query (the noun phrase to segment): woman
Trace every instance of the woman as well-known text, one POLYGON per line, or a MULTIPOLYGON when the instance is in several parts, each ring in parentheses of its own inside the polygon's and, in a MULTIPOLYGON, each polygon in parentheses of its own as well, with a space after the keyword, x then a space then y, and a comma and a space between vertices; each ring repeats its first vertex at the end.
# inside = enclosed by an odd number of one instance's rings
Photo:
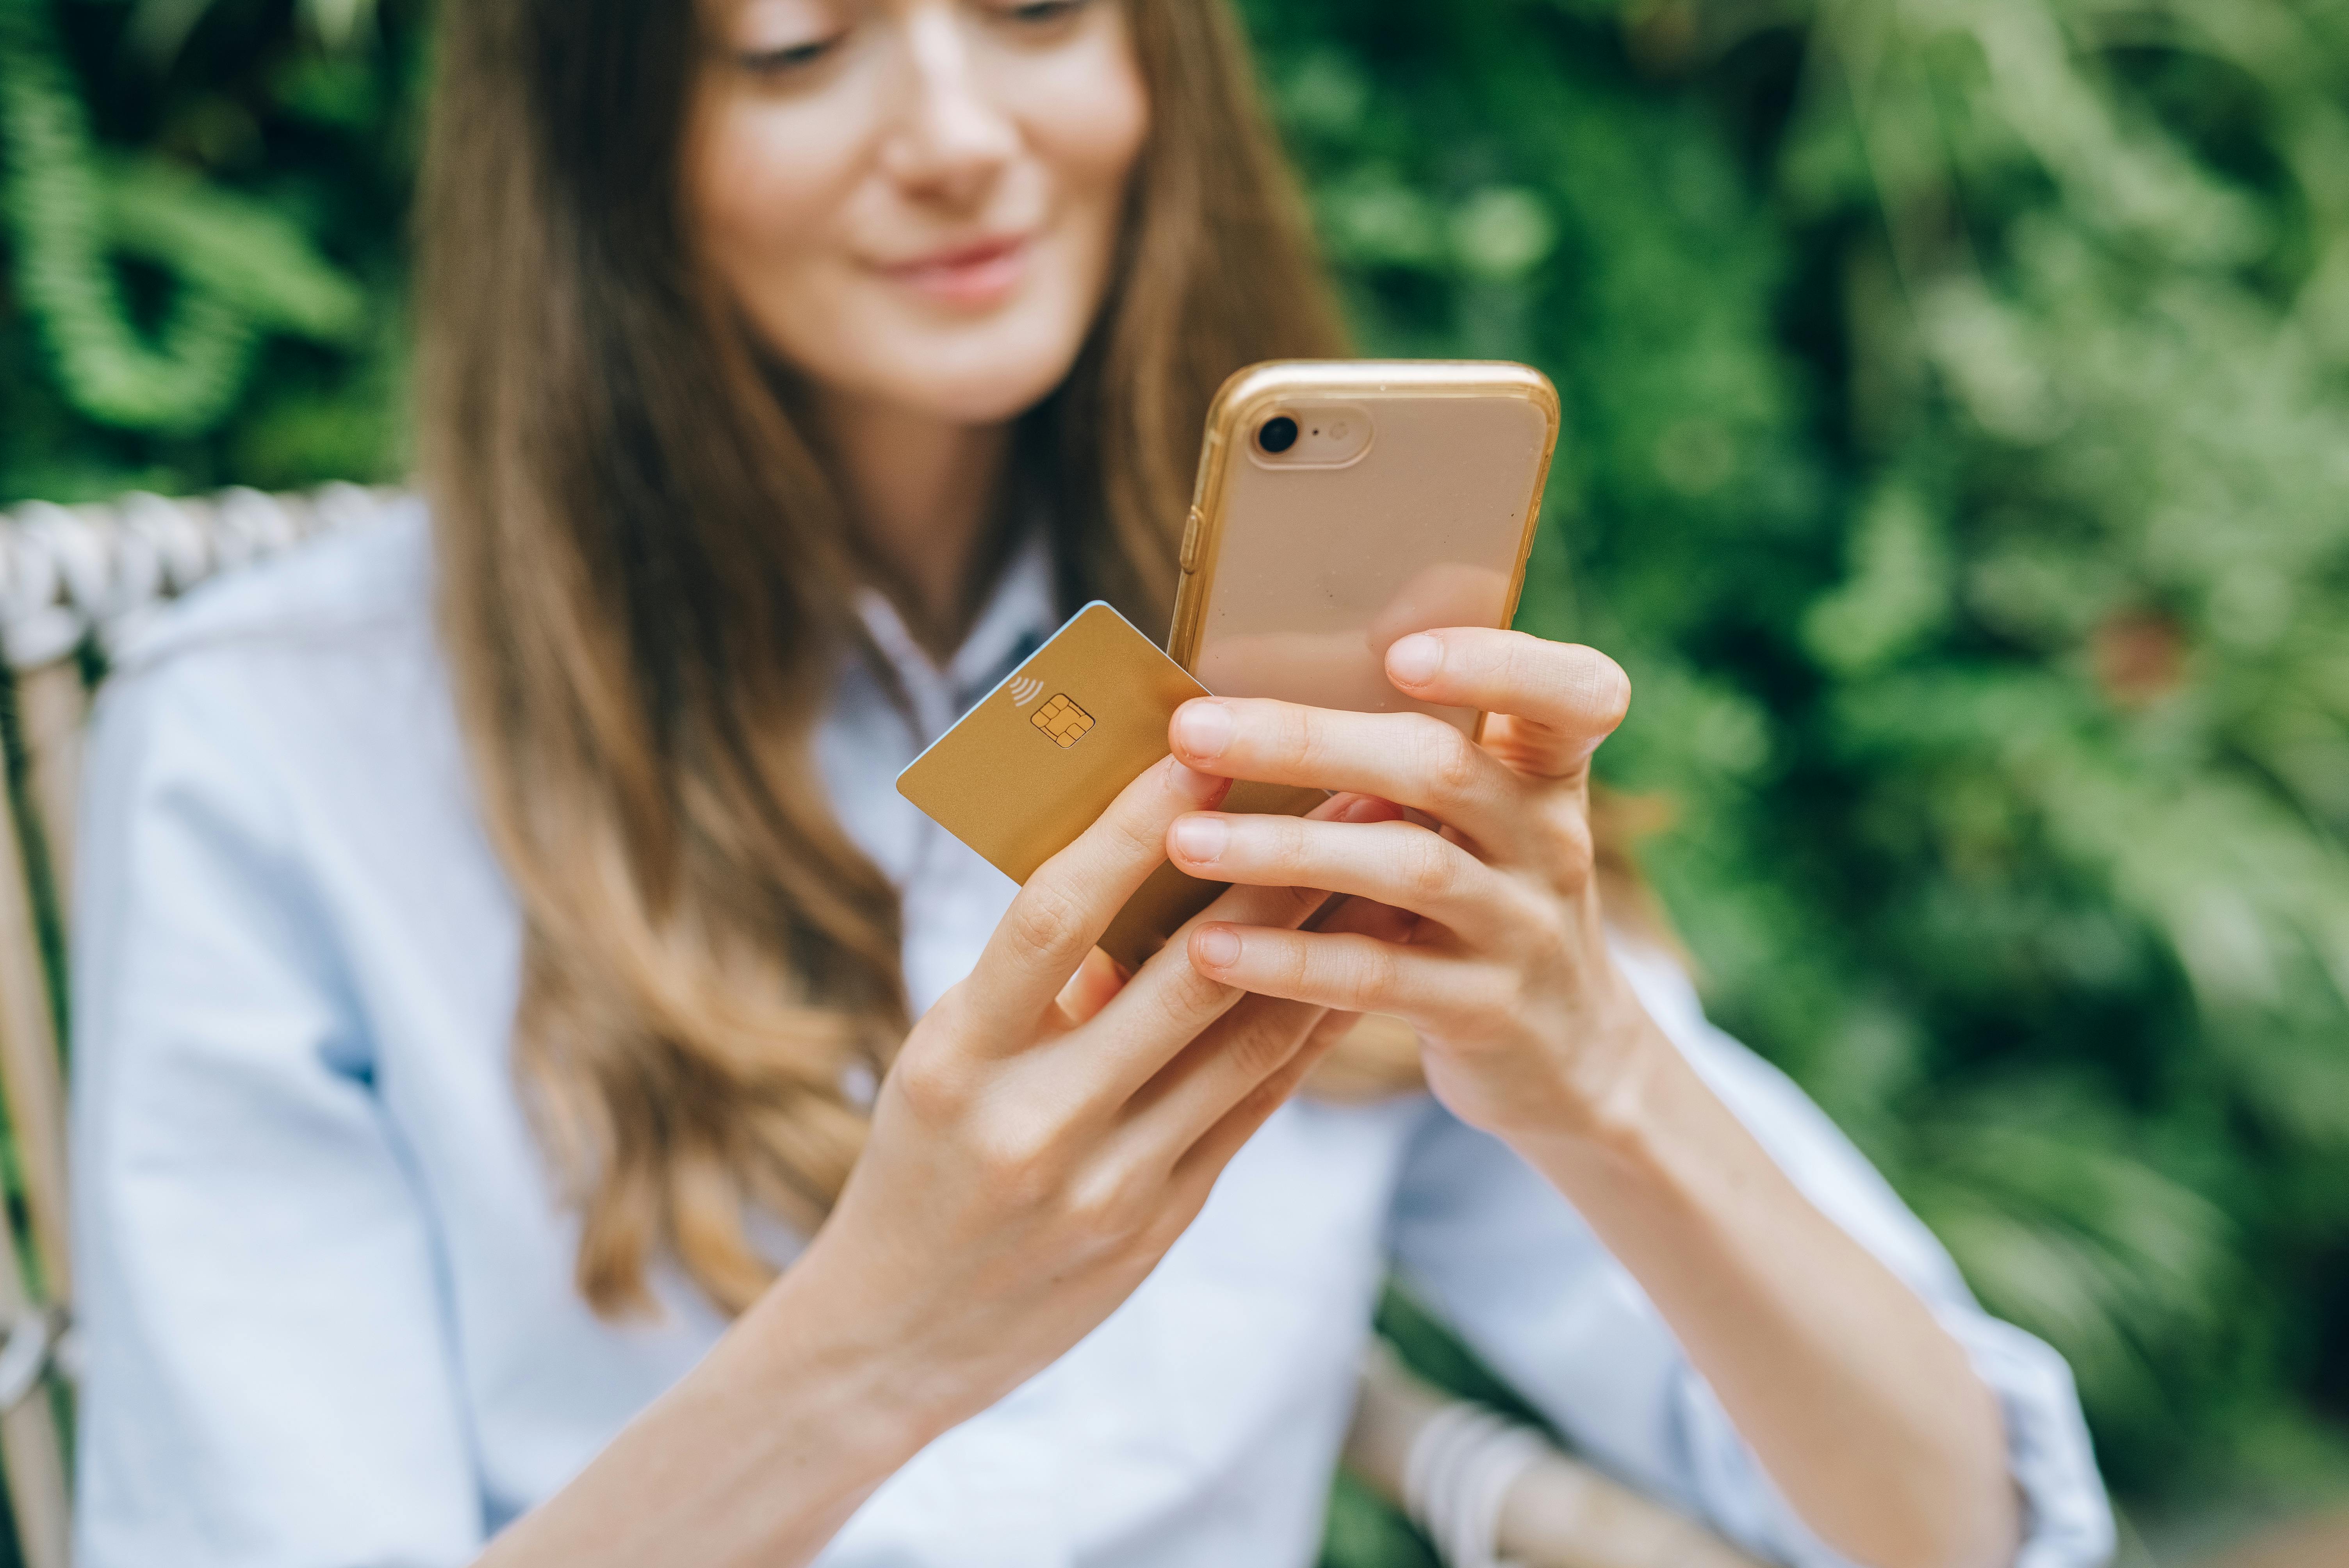
POLYGON ((1973 1308, 1934 1243, 1793 1088, 1708 1028, 1668 959, 1607 937, 1593 872, 1585 766, 1628 699, 1622 673, 1596 652, 1474 629, 1403 639, 1387 663, 1402 691, 1495 713, 1483 748, 1413 718, 1203 701, 1177 716, 1174 753, 1019 891, 895 797, 893 772, 1088 593, 1163 624, 1192 444, 1215 383, 1249 359, 1343 351, 1225 12, 1188 0, 478 0, 446 9, 426 191, 421 432, 430 511, 202 594, 123 662, 97 725, 79 948, 78 1129, 88 1367, 82 1458, 84 1564, 1286 1563, 1309 1560, 1373 1295, 1392 1265, 1600 1460, 1786 1562, 1941 1568, 2093 1562, 2109 1526, 2061 1362, 1973 1308), (1349 1107, 1291 1093, 1359 1011, 1413 1021, 1432 1091, 1349 1107), (1164 856, 1237 886, 1130 979, 1089 954, 1111 913, 1164 856), (1215 811, 1232 775, 1338 790, 1305 826, 1215 811), (1308 934, 1303 887, 1353 895, 1337 922, 1308 934))

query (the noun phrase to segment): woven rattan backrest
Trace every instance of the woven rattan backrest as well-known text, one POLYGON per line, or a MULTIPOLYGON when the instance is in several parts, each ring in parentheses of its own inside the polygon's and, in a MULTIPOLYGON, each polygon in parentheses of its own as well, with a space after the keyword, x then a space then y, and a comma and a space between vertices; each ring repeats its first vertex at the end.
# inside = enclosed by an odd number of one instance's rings
POLYGON ((308 534, 358 523, 381 512, 396 495, 339 484, 305 496, 273 496, 244 490, 189 500, 135 494, 108 505, 65 507, 33 501, 0 514, 0 657, 5 658, 11 789, 0 793, 0 1093, 22 1201, 11 1208, 11 1247, 0 1248, 0 1459, 21 1557, 29 1568, 65 1568, 69 1556, 69 1490, 63 1435, 74 1364, 63 1057, 60 1047, 62 957, 71 895, 75 809, 91 677, 159 606, 211 576, 286 549, 308 534))

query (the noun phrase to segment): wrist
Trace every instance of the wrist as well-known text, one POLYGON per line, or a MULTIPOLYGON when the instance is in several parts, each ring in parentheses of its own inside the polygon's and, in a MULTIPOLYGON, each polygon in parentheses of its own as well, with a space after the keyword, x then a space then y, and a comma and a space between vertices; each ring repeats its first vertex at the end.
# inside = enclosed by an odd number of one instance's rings
POLYGON ((1506 1138, 1519 1155, 1574 1196, 1600 1183, 1619 1192, 1625 1187, 1661 1189, 1673 1183, 1672 1152, 1674 1106, 1685 1100, 1683 1081, 1694 1076, 1676 1046, 1635 1002, 1630 1016, 1601 1040, 1577 1051, 1568 1071, 1576 1082, 1567 1099, 1573 1112, 1506 1138))
POLYGON ((887 1346, 828 1295, 827 1270, 810 1248, 810 1269, 792 1268, 744 1313, 694 1369, 631 1421, 571 1484, 502 1532, 483 1563, 591 1568, 658 1561, 809 1563, 873 1492, 943 1428, 899 1395, 887 1346))
POLYGON ((822 1244, 821 1234, 736 1326, 755 1346, 751 1377, 809 1417, 833 1460, 848 1470, 871 1470, 876 1481, 894 1472, 929 1442, 972 1412, 959 1408, 957 1380, 926 1364, 886 1310, 875 1311, 860 1302, 854 1264, 822 1244))

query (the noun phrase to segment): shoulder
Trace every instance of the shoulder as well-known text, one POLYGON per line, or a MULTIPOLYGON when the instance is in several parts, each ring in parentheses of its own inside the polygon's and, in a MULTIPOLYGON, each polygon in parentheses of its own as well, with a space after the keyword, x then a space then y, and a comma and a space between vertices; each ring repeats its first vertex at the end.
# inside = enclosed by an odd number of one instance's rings
POLYGON ((357 652, 382 653, 390 642, 421 638, 429 643, 432 590, 429 530, 423 502, 411 499, 392 505, 375 520, 311 540, 280 556, 215 578, 163 609, 114 650, 112 678, 132 682, 154 671, 218 654, 306 659, 357 652))
POLYGON ((310 540, 283 555, 225 573, 165 607, 118 645, 98 701, 96 725, 102 739, 110 731, 183 732, 217 750, 243 752, 246 763, 293 765, 304 758, 366 750, 389 715, 439 727, 449 693, 434 630, 431 552, 425 508, 412 500, 389 508, 378 519, 310 540))
POLYGON ((87 829, 103 834, 109 816, 140 814, 142 802, 243 816, 273 839, 394 799, 446 795, 462 775, 448 677, 435 635, 429 533, 421 503, 404 503, 372 522, 312 540, 282 556, 222 576, 167 607, 119 645, 96 706, 84 788, 87 829))

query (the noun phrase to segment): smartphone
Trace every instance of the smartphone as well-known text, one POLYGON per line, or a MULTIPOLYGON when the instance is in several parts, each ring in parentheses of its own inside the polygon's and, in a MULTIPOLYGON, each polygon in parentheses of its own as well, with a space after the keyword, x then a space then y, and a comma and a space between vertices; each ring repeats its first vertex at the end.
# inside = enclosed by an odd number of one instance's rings
POLYGON ((1226 380, 1209 410, 1194 500, 1181 547, 1182 573, 1167 653, 1212 692, 1361 711, 1416 710, 1434 714, 1475 736, 1483 715, 1407 699, 1384 675, 1387 646, 1412 632, 1448 626, 1506 627, 1515 614, 1560 422, 1559 398, 1547 377, 1523 364, 1466 361, 1279 361, 1251 366, 1226 380))

